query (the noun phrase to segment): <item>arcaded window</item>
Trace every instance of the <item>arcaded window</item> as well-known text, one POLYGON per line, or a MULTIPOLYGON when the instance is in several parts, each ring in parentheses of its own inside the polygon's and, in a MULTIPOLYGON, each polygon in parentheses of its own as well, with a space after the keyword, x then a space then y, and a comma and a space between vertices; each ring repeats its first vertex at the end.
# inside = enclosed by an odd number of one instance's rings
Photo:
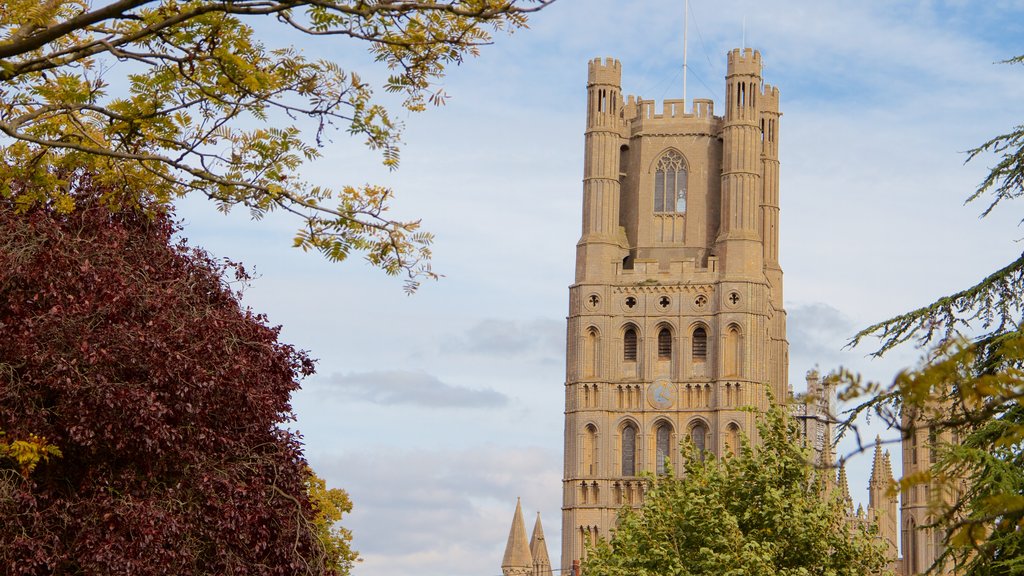
POLYGON ((699 453, 703 454, 705 452, 707 443, 707 427, 702 422, 698 422, 691 427, 690 435, 693 442, 699 453))
POLYGON ((622 458, 621 462, 622 476, 636 476, 636 429, 632 424, 628 424, 622 429, 621 439, 622 449, 621 454, 622 458))
POLYGON ((694 362, 705 362, 707 355, 707 331, 702 327, 698 327, 693 331, 692 340, 692 357, 694 362))
POLYGON ((672 353, 672 335, 670 329, 666 328, 662 328, 659 332, 658 337, 658 360, 667 360, 671 359, 672 353))
POLYGON ((687 179, 687 171, 683 157, 676 150, 669 150, 660 159, 656 167, 654 198, 654 212, 674 212, 681 213, 686 211, 687 179))
POLYGON ((637 334, 634 328, 631 327, 626 329, 623 339, 624 349, 624 353, 623 357, 624 361, 637 361, 637 334))
POLYGON ((667 463, 670 457, 671 437, 671 428, 668 423, 663 422, 656 428, 656 451, 656 466, 657 474, 662 475, 666 473, 667 469, 667 463))

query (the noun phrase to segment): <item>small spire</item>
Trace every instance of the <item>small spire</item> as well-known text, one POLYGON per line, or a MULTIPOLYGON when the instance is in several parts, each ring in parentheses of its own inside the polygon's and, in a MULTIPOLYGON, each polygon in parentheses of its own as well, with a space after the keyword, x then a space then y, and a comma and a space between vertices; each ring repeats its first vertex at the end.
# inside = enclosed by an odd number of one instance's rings
POLYGON ((849 488, 845 464, 845 460, 840 460, 838 479, 838 484, 841 498, 848 508, 852 510, 852 499, 849 488))
POLYGON ((522 516, 520 499, 517 497, 517 503, 502 563, 502 570, 504 574, 510 576, 514 574, 530 574, 533 569, 533 562, 527 540, 525 526, 522 516))
POLYGON ((530 542, 530 552, 532 556, 534 568, 534 576, 552 576, 552 569, 542 525, 541 520, 540 512, 538 512, 530 542))
POLYGON ((871 473, 869 484, 873 486, 883 485, 888 483, 888 478, 883 477, 885 470, 885 463, 882 448, 882 442, 880 436, 876 436, 876 440, 871 473))
POLYGON ((892 470, 890 454, 887 449, 884 453, 883 461, 884 467, 884 477, 887 482, 894 482, 894 478, 892 470))

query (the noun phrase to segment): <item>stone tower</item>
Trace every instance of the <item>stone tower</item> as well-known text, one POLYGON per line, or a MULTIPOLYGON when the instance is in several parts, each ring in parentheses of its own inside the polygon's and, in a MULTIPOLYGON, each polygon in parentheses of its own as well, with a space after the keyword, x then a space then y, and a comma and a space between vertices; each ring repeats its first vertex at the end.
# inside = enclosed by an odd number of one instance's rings
MULTIPOLYGON (((939 504, 951 505, 960 495, 944 492, 936 482, 925 482, 905 489, 901 495, 901 515, 903 543, 902 575, 913 576, 926 573, 943 551, 943 534, 940 529, 929 527, 935 521, 932 513, 939 504)), ((903 412, 901 425, 905 435, 902 441, 903 477, 926 472, 936 462, 938 444, 959 444, 959 439, 956 432, 950 431, 939 432, 927 424, 929 418, 919 418, 917 414, 903 412)), ((944 565, 936 573, 942 575, 953 574, 952 566, 944 565)))
POLYGON ((641 504, 644 482, 637 477, 642 470, 660 474, 676 460, 678 441, 688 435, 698 447, 720 455, 735 448, 742 434, 756 441, 755 414, 743 407, 765 410, 770 397, 787 402, 788 349, 779 252, 779 91, 762 83, 760 54, 748 48, 728 53, 724 116, 715 116, 712 100, 695 99, 689 112, 683 100, 666 100, 658 111, 653 101, 621 96, 621 64, 614 59, 592 60, 588 67, 582 235, 577 247, 575 283, 570 287, 567 351, 562 567, 567 575, 574 561, 583 557, 585 541, 608 536, 621 506, 641 504))

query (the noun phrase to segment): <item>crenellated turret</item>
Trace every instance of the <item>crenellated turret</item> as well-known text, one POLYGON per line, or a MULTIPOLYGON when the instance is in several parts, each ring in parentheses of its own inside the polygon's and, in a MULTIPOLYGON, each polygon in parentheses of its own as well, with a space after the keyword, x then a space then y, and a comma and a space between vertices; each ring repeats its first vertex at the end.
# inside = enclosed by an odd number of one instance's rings
POLYGON ((759 225, 762 189, 761 182, 762 167, 759 100, 761 85, 761 57, 759 52, 748 49, 742 51, 735 49, 728 54, 726 100, 726 113, 722 133, 723 149, 721 193, 722 200, 720 232, 718 240, 719 254, 724 259, 724 270, 727 277, 754 278, 763 276, 763 249, 761 245, 759 225))
POLYGON ((766 84, 760 96, 760 117, 762 178, 761 230, 763 242, 763 257, 765 272, 771 286, 771 302, 778 308, 782 308, 783 296, 782 272, 779 262, 779 184, 780 180, 779 169, 778 142, 780 113, 778 88, 766 84))
POLYGON ((583 214, 582 236, 577 246, 578 253, 576 277, 577 282, 607 278, 614 272, 613 263, 620 261, 626 253, 623 236, 619 224, 620 180, 620 154, 625 126, 621 93, 621 65, 619 60, 610 59, 589 61, 588 74, 587 126, 585 136, 583 214))

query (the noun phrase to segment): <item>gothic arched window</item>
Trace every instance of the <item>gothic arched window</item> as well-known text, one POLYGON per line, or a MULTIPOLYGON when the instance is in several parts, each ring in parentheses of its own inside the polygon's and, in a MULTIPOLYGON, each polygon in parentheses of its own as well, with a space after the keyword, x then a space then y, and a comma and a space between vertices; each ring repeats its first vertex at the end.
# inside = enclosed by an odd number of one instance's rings
POLYGON ((630 327, 626 329, 623 339, 624 349, 624 353, 623 357, 624 361, 637 361, 637 334, 635 328, 630 327))
POLYGON ((636 429, 632 424, 628 424, 622 429, 621 438, 622 449, 621 454, 622 476, 636 476, 636 429))
POLYGON ((657 474, 662 475, 666 473, 666 465, 670 457, 671 435, 671 427, 667 422, 663 422, 656 428, 656 451, 656 468, 657 474))
POLYGON ((654 198, 654 211, 663 213, 670 212, 684 213, 686 209, 687 181, 687 172, 685 162, 681 154, 674 150, 669 150, 660 158, 656 167, 654 198))

